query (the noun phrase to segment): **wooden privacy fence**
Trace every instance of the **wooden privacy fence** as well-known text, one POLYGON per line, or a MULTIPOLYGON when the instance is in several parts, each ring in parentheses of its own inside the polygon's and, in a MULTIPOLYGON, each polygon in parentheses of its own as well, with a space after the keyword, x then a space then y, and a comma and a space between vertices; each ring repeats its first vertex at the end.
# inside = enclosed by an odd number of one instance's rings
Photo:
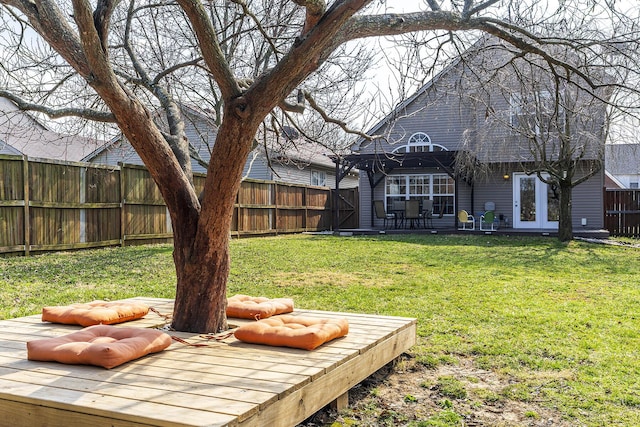
POLYGON ((605 192, 605 228, 609 231, 612 236, 640 237, 640 190, 607 189, 605 192))
MULTIPOLYGON (((159 191, 145 167, 131 165, 112 166, 26 158, 21 156, 0 155, 0 253, 29 253, 35 251, 50 251, 143 243, 166 242, 173 238, 171 224, 166 207, 159 191)), ((238 237, 242 236, 328 230, 332 229, 333 203, 331 189, 265 181, 246 180, 242 182, 235 205, 231 235, 238 237)), ((345 202, 340 202, 340 217, 348 218, 350 222, 342 223, 343 227, 357 228, 357 214, 345 213, 345 202)), ((357 207, 358 189, 341 190, 340 200, 350 200, 346 205, 357 207)), ((205 179, 205 175, 195 175, 194 180, 197 191, 201 191, 205 179)))

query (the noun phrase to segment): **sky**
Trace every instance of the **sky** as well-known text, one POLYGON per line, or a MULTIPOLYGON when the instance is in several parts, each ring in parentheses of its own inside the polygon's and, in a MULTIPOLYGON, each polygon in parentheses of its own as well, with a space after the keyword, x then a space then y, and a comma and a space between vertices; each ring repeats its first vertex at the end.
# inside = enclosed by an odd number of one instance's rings
MULTIPOLYGON (((367 85, 367 91, 375 97, 372 104, 378 111, 378 115, 389 113, 402 98, 397 76, 398 72, 381 60, 370 73, 371 80, 367 85)), ((407 13, 428 9, 425 0, 383 0, 379 6, 380 13, 407 13)), ((617 127, 613 130, 615 140, 619 142, 634 141, 640 144, 640 121, 627 118, 628 123, 617 127)), ((634 11, 633 15, 638 16, 640 8, 640 0, 613 0, 615 7, 622 11, 634 11)), ((420 83, 416 83, 410 88, 405 90, 404 96, 409 96, 419 88, 420 83)), ((557 5, 559 0, 548 0, 546 10, 552 10, 557 5)), ((386 54, 393 54, 394 49, 385 49, 386 54)), ((543 4, 546 0, 528 0, 543 4)), ((375 46, 379 46, 377 41, 370 41, 375 46)), ((449 0, 438 0, 442 3, 449 3, 449 0)), ((600 0, 600 4, 605 4, 605 0, 600 0)), ((388 46, 392 46, 392 42, 388 42, 388 46)))

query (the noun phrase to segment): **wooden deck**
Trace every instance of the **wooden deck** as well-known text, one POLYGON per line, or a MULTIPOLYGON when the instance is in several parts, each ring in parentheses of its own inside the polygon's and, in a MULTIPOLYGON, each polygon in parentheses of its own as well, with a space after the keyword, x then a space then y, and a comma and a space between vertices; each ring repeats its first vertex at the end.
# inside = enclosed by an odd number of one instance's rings
MULTIPOLYGON (((348 336, 328 343, 312 351, 246 344, 230 337, 222 341, 208 340, 197 334, 169 332, 191 343, 207 343, 207 347, 195 347, 175 342, 166 350, 109 370, 98 367, 27 361, 26 342, 38 338, 58 336, 80 329, 80 327, 42 323, 39 315, 0 321, 0 426, 127 426, 295 426, 331 402, 336 402, 339 407, 346 405, 348 390, 411 347, 416 341, 416 320, 407 318, 301 310, 296 310, 294 314, 322 317, 343 316, 348 319, 350 328, 348 336)), ((161 317, 151 312, 143 319, 127 323, 122 326, 156 327, 164 323, 161 317)), ((135 298, 165 313, 172 313, 172 299, 135 298)), ((238 325, 246 321, 229 319, 230 324, 238 325)))

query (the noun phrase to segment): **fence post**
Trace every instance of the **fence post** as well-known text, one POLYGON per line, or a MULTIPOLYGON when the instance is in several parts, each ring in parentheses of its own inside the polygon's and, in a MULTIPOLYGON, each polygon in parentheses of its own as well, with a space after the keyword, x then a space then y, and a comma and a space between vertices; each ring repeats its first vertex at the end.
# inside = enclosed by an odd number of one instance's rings
MULTIPOLYGON (((81 167, 79 175, 79 203, 83 206, 86 202, 87 167, 81 167)), ((80 220, 79 239, 81 243, 86 242, 86 223, 87 211, 86 207, 80 207, 80 220)))
POLYGON ((23 188, 24 208, 23 212, 24 218, 23 225, 24 223, 24 250, 25 256, 28 256, 30 252, 30 191, 29 168, 29 163, 28 158, 25 154, 23 157, 23 188))
POLYGON ((125 192, 126 187, 125 182, 125 166, 123 162, 119 162, 118 164, 120 167, 119 171, 120 177, 119 181, 120 185, 120 237, 119 235, 120 244, 123 248, 125 245, 125 222, 126 218, 125 209, 126 205, 125 192))

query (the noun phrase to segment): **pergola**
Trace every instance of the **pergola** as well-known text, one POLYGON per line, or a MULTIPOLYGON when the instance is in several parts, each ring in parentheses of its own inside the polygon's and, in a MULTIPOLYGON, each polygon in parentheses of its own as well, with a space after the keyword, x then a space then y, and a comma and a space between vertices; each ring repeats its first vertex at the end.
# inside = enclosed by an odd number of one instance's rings
MULTIPOLYGON (((455 166, 458 151, 442 151, 432 151, 401 153, 354 153, 341 156, 333 156, 332 159, 336 165, 336 194, 339 194, 339 182, 353 169, 357 169, 362 173, 366 173, 372 191, 394 170, 400 168, 433 168, 441 170, 455 180, 454 204, 458 206, 458 181, 461 179, 472 186, 472 212, 473 210, 473 184, 471 180, 456 173, 455 166)), ((334 197, 334 215, 333 222, 334 230, 339 230, 339 221, 337 205, 338 201, 334 197)))

